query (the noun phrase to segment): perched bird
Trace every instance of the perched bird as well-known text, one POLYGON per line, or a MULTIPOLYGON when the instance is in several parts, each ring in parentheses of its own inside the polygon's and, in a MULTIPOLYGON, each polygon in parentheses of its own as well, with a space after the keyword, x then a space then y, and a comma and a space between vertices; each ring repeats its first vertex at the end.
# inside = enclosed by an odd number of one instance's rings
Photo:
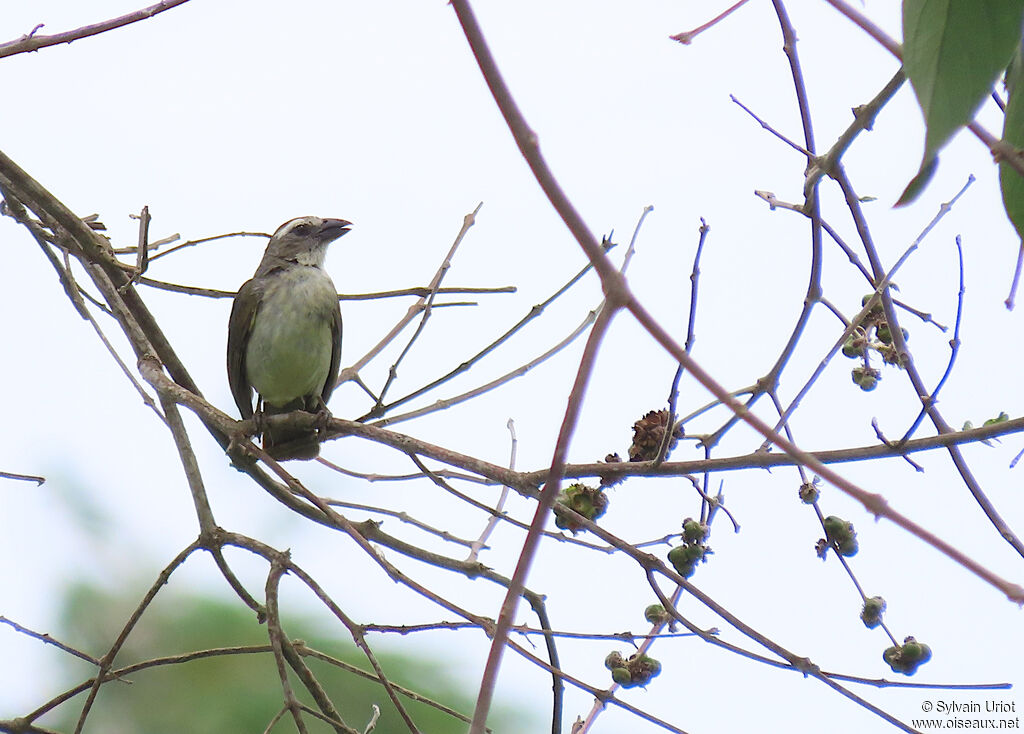
MULTIPOLYGON (((254 417, 253 390, 257 393, 256 417, 258 429, 260 417, 300 410, 326 415, 326 407, 339 373, 342 326, 337 291, 323 267, 328 245, 350 231, 351 223, 345 220, 304 216, 285 222, 272 236, 254 276, 241 286, 234 300, 229 321, 227 347, 227 365, 230 388, 243 419, 254 417)), ((315 458, 320 453, 316 429, 263 430, 263 448, 276 460, 315 458)))

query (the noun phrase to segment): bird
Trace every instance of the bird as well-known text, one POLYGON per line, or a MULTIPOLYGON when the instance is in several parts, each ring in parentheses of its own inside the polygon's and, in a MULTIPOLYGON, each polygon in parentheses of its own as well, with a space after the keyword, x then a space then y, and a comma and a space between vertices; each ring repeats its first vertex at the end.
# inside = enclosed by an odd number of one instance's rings
POLYGON ((273 234, 253 277, 243 284, 234 299, 228 324, 227 355, 228 383, 242 419, 256 418, 257 433, 262 431, 262 447, 274 460, 315 459, 320 453, 317 427, 306 429, 261 427, 262 417, 300 410, 315 413, 326 421, 328 403, 339 374, 342 334, 342 321, 336 288, 324 268, 327 246, 350 231, 352 223, 344 219, 303 216, 286 221, 273 234), (254 410, 253 391, 257 396, 254 410))

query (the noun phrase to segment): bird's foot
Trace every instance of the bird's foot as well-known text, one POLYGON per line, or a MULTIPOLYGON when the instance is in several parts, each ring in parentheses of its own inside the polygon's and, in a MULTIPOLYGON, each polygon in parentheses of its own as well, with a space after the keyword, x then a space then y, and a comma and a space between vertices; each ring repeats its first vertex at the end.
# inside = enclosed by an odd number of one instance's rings
POLYGON ((315 414, 314 426, 316 430, 318 443, 321 443, 327 439, 327 434, 330 422, 333 416, 326 405, 321 405, 320 409, 315 414))
POLYGON ((256 463, 257 459, 253 451, 252 443, 249 441, 252 435, 245 426, 245 422, 243 422, 242 427, 239 431, 229 435, 229 442, 225 450, 231 461, 231 464, 240 471, 244 471, 249 467, 256 463))

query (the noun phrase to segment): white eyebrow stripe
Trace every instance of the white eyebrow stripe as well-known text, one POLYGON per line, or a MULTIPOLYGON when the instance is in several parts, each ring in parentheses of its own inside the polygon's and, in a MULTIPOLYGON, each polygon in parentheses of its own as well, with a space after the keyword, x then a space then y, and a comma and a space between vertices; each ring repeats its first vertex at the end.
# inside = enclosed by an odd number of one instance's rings
POLYGON ((284 236, 291 232, 293 229, 302 224, 313 224, 315 218, 311 216, 304 216, 300 217, 297 217, 280 226, 273 236, 284 236))

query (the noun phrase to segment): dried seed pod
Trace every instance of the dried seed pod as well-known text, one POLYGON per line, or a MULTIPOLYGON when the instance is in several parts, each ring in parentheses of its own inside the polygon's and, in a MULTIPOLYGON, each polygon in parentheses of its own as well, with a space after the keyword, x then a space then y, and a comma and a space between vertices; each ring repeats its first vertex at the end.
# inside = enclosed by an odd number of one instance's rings
MULTIPOLYGON (((656 459, 665 437, 666 425, 672 420, 668 410, 659 411, 651 411, 633 425, 634 434, 633 442, 629 450, 629 458, 631 462, 650 461, 656 459)), ((684 433, 681 425, 674 428, 668 448, 670 452, 684 433)))

